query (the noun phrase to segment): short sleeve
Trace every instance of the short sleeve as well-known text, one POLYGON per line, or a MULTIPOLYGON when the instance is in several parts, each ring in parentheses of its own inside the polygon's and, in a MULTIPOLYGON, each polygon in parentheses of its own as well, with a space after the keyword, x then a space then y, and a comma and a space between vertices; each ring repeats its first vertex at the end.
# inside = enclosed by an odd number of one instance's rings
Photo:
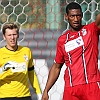
POLYGON ((64 63, 65 61, 64 60, 64 56, 62 48, 63 45, 59 42, 59 39, 58 39, 56 47, 56 51, 55 62, 58 63, 64 63))
POLYGON ((31 50, 29 52, 29 62, 28 66, 29 68, 34 66, 33 57, 31 50))

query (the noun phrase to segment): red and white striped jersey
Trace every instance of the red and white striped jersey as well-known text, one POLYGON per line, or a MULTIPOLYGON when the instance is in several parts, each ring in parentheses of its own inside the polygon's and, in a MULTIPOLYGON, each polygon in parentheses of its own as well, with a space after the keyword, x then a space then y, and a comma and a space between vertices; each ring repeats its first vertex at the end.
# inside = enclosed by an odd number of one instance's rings
POLYGON ((56 55, 55 60, 56 63, 65 63, 66 67, 64 78, 66 87, 73 86, 81 84, 89 83, 93 82, 100 81, 100 76, 98 68, 98 49, 99 33, 99 29, 95 24, 95 22, 90 23, 92 24, 85 25, 79 30, 81 31, 75 32, 71 32, 70 30, 66 31, 58 38, 57 47, 56 55))

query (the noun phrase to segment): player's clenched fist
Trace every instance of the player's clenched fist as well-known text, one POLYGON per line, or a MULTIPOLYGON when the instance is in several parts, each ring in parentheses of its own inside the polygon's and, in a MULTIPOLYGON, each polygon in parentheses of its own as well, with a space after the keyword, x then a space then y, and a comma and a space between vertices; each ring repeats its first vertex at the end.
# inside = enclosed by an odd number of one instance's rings
POLYGON ((49 100, 49 97, 47 91, 44 91, 43 95, 42 96, 42 100, 49 100))

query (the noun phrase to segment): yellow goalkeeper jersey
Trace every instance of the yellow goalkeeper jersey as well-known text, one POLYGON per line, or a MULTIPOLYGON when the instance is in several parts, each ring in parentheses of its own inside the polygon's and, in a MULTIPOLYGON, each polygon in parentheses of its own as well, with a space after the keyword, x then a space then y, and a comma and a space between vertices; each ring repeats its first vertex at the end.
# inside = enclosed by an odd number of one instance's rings
POLYGON ((5 71, 1 74, 0 75, 0 98, 13 97, 23 97, 30 96, 30 93, 28 81, 28 68, 34 66, 33 61, 32 53, 31 53, 30 49, 26 47, 18 46, 18 49, 15 51, 11 51, 9 50, 5 47, 1 48, 0 51, 0 67, 3 67, 5 64, 10 63, 13 67, 10 68, 5 71))

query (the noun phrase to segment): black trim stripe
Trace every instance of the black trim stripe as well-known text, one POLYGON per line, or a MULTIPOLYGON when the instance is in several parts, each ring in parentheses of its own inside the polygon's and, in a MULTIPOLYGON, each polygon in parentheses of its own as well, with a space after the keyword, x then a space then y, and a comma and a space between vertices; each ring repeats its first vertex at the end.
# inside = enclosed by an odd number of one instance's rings
POLYGON ((33 66, 29 68, 28 67, 28 71, 34 70, 34 66, 33 66))

